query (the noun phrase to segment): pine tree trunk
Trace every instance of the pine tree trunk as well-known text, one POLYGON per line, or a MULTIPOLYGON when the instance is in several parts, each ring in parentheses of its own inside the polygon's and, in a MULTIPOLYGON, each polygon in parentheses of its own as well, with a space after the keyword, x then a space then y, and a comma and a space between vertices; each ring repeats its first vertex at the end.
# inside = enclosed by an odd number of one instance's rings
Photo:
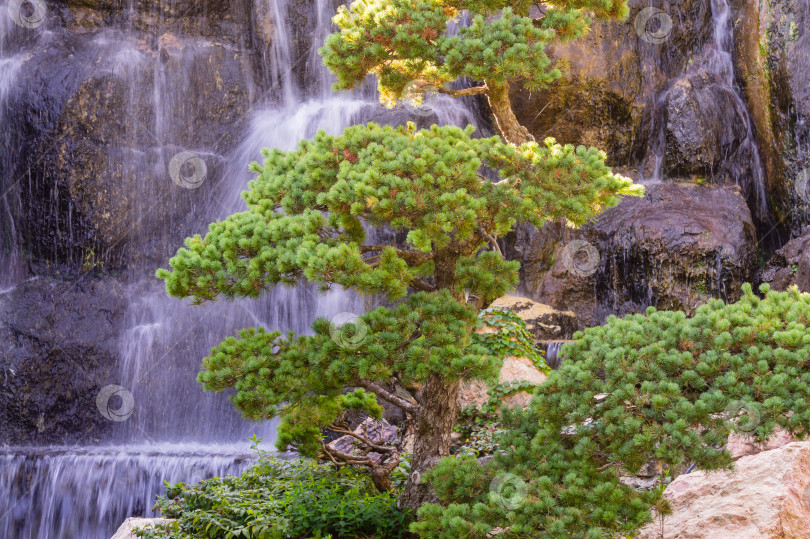
POLYGON ((415 420, 414 449, 411 462, 411 475, 399 499, 399 506, 417 510, 422 504, 436 500, 429 485, 421 482, 421 476, 431 468, 442 458, 449 455, 451 436, 458 414, 459 408, 458 404, 459 382, 449 383, 439 375, 431 374, 423 387, 419 413, 415 420))
POLYGON ((509 143, 520 144, 534 141, 534 138, 525 127, 519 123, 512 109, 509 92, 510 88, 508 83, 497 83, 490 81, 486 81, 488 89, 486 93, 490 107, 496 120, 497 125, 504 139, 509 143))

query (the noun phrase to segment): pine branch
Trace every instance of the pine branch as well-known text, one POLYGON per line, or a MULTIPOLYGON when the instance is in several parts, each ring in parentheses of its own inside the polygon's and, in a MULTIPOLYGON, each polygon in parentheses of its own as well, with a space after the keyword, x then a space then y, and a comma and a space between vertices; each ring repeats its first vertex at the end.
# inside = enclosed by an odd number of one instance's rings
POLYGON ((504 257, 502 252, 497 242, 497 239, 485 231, 479 223, 478 227, 478 231, 482 238, 488 241, 502 258, 504 257))
POLYGON ((486 85, 482 86, 457 90, 451 89, 442 88, 438 89, 438 92, 455 97, 459 97, 475 95, 480 95, 484 94, 488 91, 488 87, 486 85))
POLYGON ((360 380, 358 385, 372 392, 379 397, 391 404, 396 406, 413 415, 416 415, 419 407, 411 403, 401 397, 390 392, 377 383, 366 380, 360 380))
POLYGON ((363 254, 382 251, 385 249, 394 249, 398 257, 402 259, 411 267, 419 266, 432 259, 436 256, 433 252, 428 252, 409 250, 401 250, 389 245, 362 245, 360 248, 360 253, 363 254))

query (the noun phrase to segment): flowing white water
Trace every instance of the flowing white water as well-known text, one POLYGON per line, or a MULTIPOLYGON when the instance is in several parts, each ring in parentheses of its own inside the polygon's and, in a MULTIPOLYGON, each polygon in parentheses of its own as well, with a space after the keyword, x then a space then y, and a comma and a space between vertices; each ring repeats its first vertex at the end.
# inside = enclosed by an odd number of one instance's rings
MULTIPOLYGON (((214 475, 240 472, 250 461, 247 437, 256 434, 264 439, 263 449, 272 449, 275 424, 251 424, 241 418, 224 395, 205 393, 195 379, 202 359, 213 346, 242 327, 259 326, 286 331, 307 332, 316 317, 330 318, 344 312, 359 314, 365 307, 355 295, 338 289, 324 295, 307 286, 276 289, 260 300, 221 301, 199 306, 166 296, 162 283, 148 276, 129 282, 126 330, 119 336, 120 366, 118 377, 104 382, 122 387, 111 395, 106 409, 113 421, 111 438, 99 447, 89 431, 79 447, 0 448, 0 538, 31 539, 106 539, 127 516, 150 515, 155 495, 162 491, 162 480, 193 481, 214 475)), ((377 102, 373 87, 337 96, 331 89, 332 77, 321 64, 316 50, 331 30, 332 0, 317 0, 309 18, 312 22, 307 53, 296 52, 288 11, 292 0, 266 0, 275 36, 265 59, 266 78, 272 83, 265 99, 252 112, 238 148, 225 159, 223 182, 208 181, 201 189, 210 189, 205 202, 195 209, 196 232, 204 233, 207 223, 245 209, 240 194, 251 177, 247 164, 261 158, 262 147, 290 149, 320 129, 336 134, 348 126, 368 121, 397 122, 412 119, 424 123, 425 114, 413 116, 404 111, 385 111, 377 102), (295 76, 305 69, 305 77, 295 76)), ((184 81, 191 77, 188 66, 175 73, 150 54, 126 31, 105 31, 88 37, 93 45, 110 53, 102 56, 109 71, 131 89, 150 84, 154 114, 153 146, 126 149, 134 155, 128 165, 134 178, 143 178, 144 156, 177 151, 172 146, 178 128, 172 118, 193 112, 183 110, 184 81)), ((430 119, 439 123, 462 125, 478 122, 462 100, 441 96, 430 101, 430 119)), ((135 224, 139 236, 159 238, 161 232, 140 221, 135 224)), ((135 92, 123 115, 137 115, 135 92)), ((0 91, 6 79, 0 63, 0 91)), ((194 150, 208 161, 203 149, 194 150)), ((137 209, 146 215, 149 206, 137 209)))
POLYGON ((22 280, 25 275, 25 268, 19 246, 18 211, 20 205, 18 188, 12 163, 14 159, 13 152, 13 134, 8 127, 7 111, 9 94, 17 81, 18 75, 25 59, 25 53, 9 46, 13 33, 19 30, 8 15, 8 1, 0 0, 0 288, 11 286, 22 280))
POLYGON ((755 213, 760 220, 767 221, 769 212, 764 179, 764 171, 752 127, 752 122, 746 106, 735 87, 732 53, 734 42, 732 26, 730 20, 730 7, 727 0, 712 0, 711 4, 714 27, 713 34, 715 47, 711 51, 715 52, 708 58, 707 62, 722 79, 734 98, 734 107, 738 115, 744 122, 746 136, 736 153, 735 159, 730 159, 725 168, 739 184, 742 173, 746 173, 751 175, 749 186, 754 202, 755 213), (749 159, 750 163, 735 162, 735 161, 749 159))
POLYGON ((191 481, 238 473, 254 456, 244 452, 235 452, 232 447, 201 446, 176 446, 167 451, 162 448, 132 446, 121 448, 17 448, 0 455, 0 484, 5 485, 4 494, 19 501, 4 514, 0 513, 0 532, 4 538, 41 537, 68 538, 108 538, 120 522, 121 515, 149 514, 156 493, 162 490, 163 482, 191 481), (86 481, 76 481, 80 477, 85 477, 86 481))
MULTIPOLYGON (((713 101, 701 103, 702 107, 712 108, 718 106, 717 96, 721 93, 730 103, 730 109, 724 113, 733 117, 723 117, 725 131, 722 140, 734 140, 738 135, 733 132, 732 124, 735 119, 742 123, 742 140, 730 151, 721 156, 720 163, 712 173, 716 178, 729 180, 739 184, 750 201, 753 212, 760 221, 769 222, 769 211, 765 187, 765 176, 750 116, 745 103, 737 91, 735 80, 732 53, 734 42, 733 30, 730 20, 730 8, 727 0, 710 0, 713 29, 711 42, 706 44, 699 59, 691 64, 684 76, 703 73, 718 86, 710 95, 713 101)), ((644 183, 656 183, 662 181, 666 174, 666 159, 667 147, 665 117, 670 88, 656 96, 653 105, 653 139, 642 166, 642 174, 647 173, 642 179, 644 183)), ((704 99, 700 91, 695 91, 693 97, 699 101, 704 99)))

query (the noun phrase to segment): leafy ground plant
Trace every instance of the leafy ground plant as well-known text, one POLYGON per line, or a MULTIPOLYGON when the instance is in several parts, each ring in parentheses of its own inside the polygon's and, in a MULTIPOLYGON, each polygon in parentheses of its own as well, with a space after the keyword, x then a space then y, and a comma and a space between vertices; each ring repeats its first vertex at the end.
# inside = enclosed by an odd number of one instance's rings
POLYGON ((164 527, 137 531, 136 536, 153 539, 243 538, 247 539, 384 537, 389 538, 403 537, 411 519, 408 512, 397 509, 395 493, 378 493, 367 476, 346 467, 339 469, 329 464, 319 464, 310 460, 279 460, 263 455, 257 463, 238 477, 212 478, 195 485, 175 484, 169 486, 165 496, 159 497, 155 507, 165 516, 178 520, 164 527))

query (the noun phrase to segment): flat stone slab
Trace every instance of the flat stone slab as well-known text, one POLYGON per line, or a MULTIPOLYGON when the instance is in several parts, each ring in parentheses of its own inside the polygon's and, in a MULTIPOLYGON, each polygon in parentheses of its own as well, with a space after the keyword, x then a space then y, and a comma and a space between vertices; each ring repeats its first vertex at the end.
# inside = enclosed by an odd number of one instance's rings
POLYGON ((118 529, 111 539, 137 539, 133 532, 135 528, 142 528, 148 525, 155 524, 167 524, 174 521, 174 519, 158 518, 151 518, 131 517, 126 519, 122 525, 118 529))

